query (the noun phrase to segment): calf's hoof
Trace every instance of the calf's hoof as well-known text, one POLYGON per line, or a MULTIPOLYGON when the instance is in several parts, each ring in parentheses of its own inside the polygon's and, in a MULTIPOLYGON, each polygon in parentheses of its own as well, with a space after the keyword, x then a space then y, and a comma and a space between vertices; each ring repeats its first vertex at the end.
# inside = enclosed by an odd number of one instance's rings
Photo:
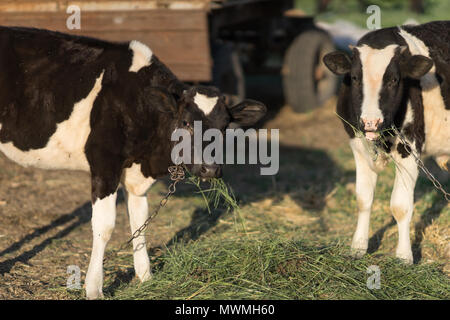
POLYGON ((363 257, 366 253, 367 252, 367 248, 363 249, 364 248, 353 248, 352 246, 350 253, 350 255, 354 258, 359 259, 363 257))
POLYGON ((412 252, 411 250, 407 251, 401 251, 397 250, 396 255, 396 257, 402 261, 404 263, 408 265, 412 265, 413 263, 413 257, 412 252))
POLYGON ((102 290, 86 290, 86 299, 88 300, 92 300, 103 299, 104 297, 102 290))
POLYGON ((136 272, 136 274, 140 281, 143 282, 150 280, 152 277, 152 273, 150 269, 148 269, 143 272, 136 272))
POLYGON ((144 282, 150 279, 151 279, 152 275, 150 264, 150 262, 148 256, 144 256, 146 257, 135 257, 134 262, 134 268, 136 276, 140 279, 141 282, 144 282))
POLYGON ((368 240, 364 239, 360 240, 353 240, 350 253, 353 258, 357 258, 357 259, 361 258, 366 254, 368 246, 368 240))
POLYGON ((105 298, 104 297, 102 290, 102 287, 91 285, 90 286, 85 283, 86 297, 87 300, 93 300, 105 298))

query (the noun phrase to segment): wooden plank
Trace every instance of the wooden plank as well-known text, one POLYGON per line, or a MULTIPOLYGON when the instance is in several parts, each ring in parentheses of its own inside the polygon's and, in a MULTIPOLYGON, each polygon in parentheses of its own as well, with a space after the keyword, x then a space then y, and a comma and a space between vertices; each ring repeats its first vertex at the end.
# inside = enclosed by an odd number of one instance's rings
POLYGON ((54 12, 58 11, 58 1, 0 1, 0 12, 15 12, 36 11, 54 12))
POLYGON ((160 8, 169 9, 181 9, 186 10, 199 9, 203 9, 207 8, 209 4, 209 0, 69 0, 10 0, 2 0, 0 3, 0 12, 66 12, 68 6, 73 5, 77 5, 83 12, 92 11, 130 11, 156 9, 160 8))
MULTIPOLYGON (((151 31, 158 30, 184 30, 188 31, 195 30, 206 30, 206 12, 203 10, 192 10, 188 12, 181 10, 173 10, 160 9, 156 10, 151 10, 131 12, 89 12, 81 13, 81 29, 88 32, 91 31, 140 31, 147 30, 151 31)), ((32 26, 38 28, 45 28, 50 30, 69 31, 66 26, 67 18, 71 15, 60 12, 48 12, 4 13, 0 13, 0 25, 11 26, 32 26)))
POLYGON ((184 81, 211 81, 211 63, 206 11, 202 10, 185 11, 181 10, 164 10, 160 9, 137 12, 89 12, 82 14, 81 30, 68 30, 66 24, 67 14, 61 12, 37 13, 0 13, 0 25, 15 26, 24 26, 41 28, 74 34, 89 36, 101 39, 120 42, 124 41, 137 40, 147 44, 158 57, 170 67, 172 71, 184 81), (117 21, 119 17, 125 17, 118 24, 117 21))
POLYGON ((166 62, 167 66, 176 74, 178 78, 184 81, 199 82, 208 82, 212 80, 211 75, 211 65, 200 64, 178 63, 166 62))
POLYGON ((158 9, 158 8, 183 10, 202 9, 206 8, 209 2, 208 0, 155 0, 151 1, 147 0, 105 0, 101 1, 95 0, 76 0, 68 2, 67 0, 67 4, 61 4, 62 9, 66 5, 78 5, 82 11, 120 11, 158 9))
POLYGON ((169 62, 181 62, 185 61, 208 64, 209 60, 209 51, 206 39, 206 34, 198 32, 149 32, 145 31, 129 33, 109 31, 103 32, 105 31, 98 32, 92 31, 88 33, 79 32, 80 35, 87 35, 110 41, 123 41, 138 40, 148 45, 156 55, 165 61, 169 62))

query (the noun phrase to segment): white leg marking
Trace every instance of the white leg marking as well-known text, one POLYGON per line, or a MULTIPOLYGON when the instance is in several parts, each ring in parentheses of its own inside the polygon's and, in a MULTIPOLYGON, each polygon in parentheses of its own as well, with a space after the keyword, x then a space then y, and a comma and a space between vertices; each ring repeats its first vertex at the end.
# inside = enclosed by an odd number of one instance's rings
POLYGON ((103 261, 105 249, 115 225, 116 211, 116 200, 117 194, 116 192, 102 199, 97 199, 92 208, 92 219, 93 243, 90 263, 86 277, 86 293, 87 299, 95 299, 103 297, 102 289, 103 283, 103 261))
MULTIPOLYGON (((132 235, 137 229, 143 225, 148 217, 148 202, 146 196, 137 196, 132 193, 125 191, 127 202, 127 208, 130 220, 131 231, 132 235)), ((150 261, 148 256, 145 237, 144 235, 141 235, 133 240, 133 246, 134 266, 136 274, 142 282, 150 279, 151 277, 150 261)))
POLYGON ((397 222, 399 236, 399 240, 396 252, 396 256, 408 263, 412 263, 413 259, 410 240, 410 222, 412 217, 414 206, 414 189, 418 174, 418 168, 412 156, 408 156, 407 158, 403 158, 395 152, 393 155, 396 163, 396 172, 393 191, 392 192, 390 204, 391 211, 397 222))
POLYGON ((360 138, 353 138, 350 142, 354 157, 356 166, 356 193, 358 208, 358 218, 357 227, 353 237, 351 248, 352 252, 355 257, 360 257, 366 253, 368 246, 369 229, 371 208, 373 200, 374 191, 376 186, 377 174, 374 170, 374 165, 369 153, 360 138))

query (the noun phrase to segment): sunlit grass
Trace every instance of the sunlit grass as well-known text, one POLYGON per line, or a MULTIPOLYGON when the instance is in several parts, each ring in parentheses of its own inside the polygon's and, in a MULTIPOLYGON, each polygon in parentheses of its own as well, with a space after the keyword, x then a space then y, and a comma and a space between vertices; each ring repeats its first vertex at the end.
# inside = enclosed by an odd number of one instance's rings
POLYGON ((151 281, 141 284, 125 286, 116 293, 114 299, 446 299, 450 298, 450 285, 448 279, 434 265, 414 266, 406 266, 393 258, 378 258, 370 255, 360 260, 353 260, 346 255, 346 248, 340 243, 333 243, 326 245, 319 245, 315 242, 284 240, 278 237, 271 237, 256 239, 241 238, 237 241, 218 237, 205 239, 187 244, 179 244, 167 250, 156 262, 160 267, 151 281), (381 273, 381 289, 369 289, 367 285, 368 269, 371 265, 379 266, 381 273))

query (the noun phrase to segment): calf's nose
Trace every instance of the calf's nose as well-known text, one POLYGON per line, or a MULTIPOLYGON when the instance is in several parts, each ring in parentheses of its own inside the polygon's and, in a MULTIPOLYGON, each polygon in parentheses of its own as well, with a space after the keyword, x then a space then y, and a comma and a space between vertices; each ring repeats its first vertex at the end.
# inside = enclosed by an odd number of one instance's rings
POLYGON ((203 164, 200 170, 200 176, 203 178, 218 178, 222 176, 222 174, 221 167, 218 165, 211 165, 203 164))
POLYGON ((364 125, 364 130, 367 131, 377 131, 378 127, 383 123, 382 119, 368 119, 362 118, 362 121, 364 125))

